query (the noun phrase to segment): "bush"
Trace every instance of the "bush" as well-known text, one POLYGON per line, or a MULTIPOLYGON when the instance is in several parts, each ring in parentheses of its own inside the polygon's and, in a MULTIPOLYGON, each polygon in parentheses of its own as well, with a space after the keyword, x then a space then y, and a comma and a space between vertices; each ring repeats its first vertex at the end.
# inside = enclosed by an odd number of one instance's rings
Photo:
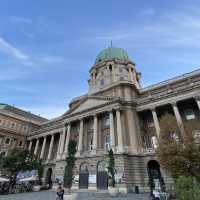
POLYGON ((76 141, 71 140, 70 142, 69 140, 68 151, 68 157, 66 159, 66 164, 64 176, 64 187, 68 188, 70 193, 70 191, 72 186, 73 176, 73 171, 75 164, 75 160, 76 160, 75 156, 76 152, 76 141))
POLYGON ((110 181, 109 182, 110 186, 115 187, 116 182, 115 181, 115 170, 116 172, 115 167, 115 161, 114 154, 112 149, 110 149, 108 153, 108 168, 107 166, 110 181))
POLYGON ((188 177, 180 176, 180 177, 176 179, 176 192, 177 200, 199 200, 200 198, 200 184, 192 177, 188 177))

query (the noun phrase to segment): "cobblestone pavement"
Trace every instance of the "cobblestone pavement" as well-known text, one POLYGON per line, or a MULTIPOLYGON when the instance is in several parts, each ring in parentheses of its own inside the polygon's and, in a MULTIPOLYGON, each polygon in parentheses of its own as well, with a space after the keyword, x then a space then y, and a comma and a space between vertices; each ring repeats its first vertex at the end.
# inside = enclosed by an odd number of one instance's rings
MULTIPOLYGON (((87 200, 111 200, 115 199, 120 200, 149 200, 148 195, 146 194, 138 194, 140 195, 133 194, 129 194, 125 195, 121 194, 117 197, 116 198, 110 197, 108 193, 102 192, 78 192, 78 198, 76 199, 87 200)), ((43 192, 26 193, 7 195, 0 195, 0 200, 55 200, 56 198, 55 192, 51 191, 41 191, 43 192)))

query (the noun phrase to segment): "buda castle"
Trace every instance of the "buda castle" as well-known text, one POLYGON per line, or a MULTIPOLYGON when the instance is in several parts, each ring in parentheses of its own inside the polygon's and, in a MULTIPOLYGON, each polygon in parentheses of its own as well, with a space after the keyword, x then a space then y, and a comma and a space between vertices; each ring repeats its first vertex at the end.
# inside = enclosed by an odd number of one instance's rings
POLYGON ((19 120, 27 128, 17 132, 20 138, 17 144, 25 147, 42 159, 45 165, 44 178, 47 183, 51 180, 54 181, 63 179, 69 141, 74 139, 77 143, 76 164, 74 171, 75 176, 73 187, 79 188, 104 190, 108 188, 108 181, 106 155, 111 147, 114 152, 116 165, 116 181, 121 191, 129 192, 134 191, 137 187, 141 192, 150 191, 149 179, 153 180, 155 185, 159 186, 164 184, 167 189, 174 182, 169 173, 162 169, 155 155, 160 129, 159 120, 166 113, 170 113, 174 115, 181 133, 184 134, 183 128, 184 123, 196 120, 200 121, 200 70, 193 71, 153 85, 143 88, 140 83, 141 75, 137 70, 135 63, 129 57, 126 51, 120 48, 109 47, 100 52, 89 72, 90 76, 88 82, 88 92, 84 95, 72 99, 69 105, 69 109, 62 115, 50 120, 31 114, 16 108, 10 110, 5 114, 6 106, 0 106, 0 151, 6 154, 8 150, 5 146, 9 146, 17 145, 13 143, 16 133, 14 129, 6 127, 3 118, 8 118, 13 121, 19 120))

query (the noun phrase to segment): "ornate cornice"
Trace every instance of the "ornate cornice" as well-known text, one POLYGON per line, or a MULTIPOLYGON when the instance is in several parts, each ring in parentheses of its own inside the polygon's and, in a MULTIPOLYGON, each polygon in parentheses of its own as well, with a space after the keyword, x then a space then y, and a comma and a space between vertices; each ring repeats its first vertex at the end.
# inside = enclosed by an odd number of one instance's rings
POLYGON ((175 77, 171 79, 166 80, 156 84, 152 85, 149 86, 141 89, 138 91, 141 93, 151 90, 152 90, 168 85, 173 84, 179 81, 183 80, 187 79, 186 80, 190 79, 194 76, 195 76, 199 75, 200 77, 200 69, 196 70, 195 70, 191 72, 183 74, 179 76, 175 77))

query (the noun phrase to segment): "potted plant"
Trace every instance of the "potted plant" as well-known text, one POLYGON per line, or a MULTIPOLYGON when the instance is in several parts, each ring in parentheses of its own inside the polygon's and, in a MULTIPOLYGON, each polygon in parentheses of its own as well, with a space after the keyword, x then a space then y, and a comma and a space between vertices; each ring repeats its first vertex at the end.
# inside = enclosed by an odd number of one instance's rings
POLYGON ((75 164, 75 159, 76 161, 75 155, 77 150, 76 147, 77 144, 76 141, 70 140, 68 146, 68 157, 66 159, 66 164, 64 176, 64 187, 67 188, 67 193, 64 195, 64 199, 68 200, 72 200, 76 199, 76 194, 72 194, 71 191, 72 184, 73 180, 73 171, 75 164))
POLYGON ((112 149, 110 149, 108 153, 108 165, 107 170, 108 168, 109 182, 109 189, 108 187, 109 193, 110 195, 116 197, 118 195, 119 191, 120 190, 116 187, 115 174, 116 173, 115 166, 115 161, 114 154, 112 149))

